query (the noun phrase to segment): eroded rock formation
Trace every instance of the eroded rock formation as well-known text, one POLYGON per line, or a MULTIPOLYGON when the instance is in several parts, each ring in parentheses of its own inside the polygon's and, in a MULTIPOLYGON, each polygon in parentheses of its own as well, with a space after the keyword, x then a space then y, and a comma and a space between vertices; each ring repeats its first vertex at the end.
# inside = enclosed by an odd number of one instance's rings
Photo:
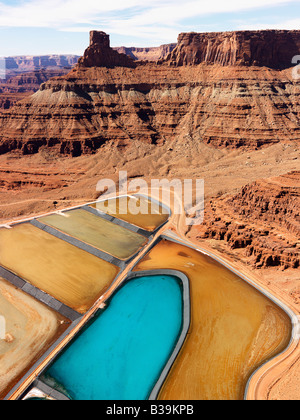
POLYGON ((135 68, 135 63, 133 59, 125 54, 119 53, 110 47, 110 42, 109 35, 101 31, 90 31, 90 45, 86 50, 83 57, 79 59, 78 63, 79 67, 100 67, 113 68, 117 66, 120 67, 128 67, 135 68))
MULTIPOLYGON (((102 32, 92 31, 90 45, 76 67, 63 77, 57 77, 42 84, 38 92, 0 115, 0 154, 19 148, 25 154, 37 153, 41 146, 51 147, 59 153, 77 156, 95 152, 106 141, 116 141, 125 145, 134 140, 155 144, 186 135, 195 142, 203 142, 214 147, 243 148, 253 149, 279 142, 300 142, 300 108, 299 104, 300 84, 293 79, 291 69, 281 71, 259 66, 266 63, 258 62, 252 53, 247 63, 236 59, 240 54, 225 53, 225 44, 235 45, 234 51, 238 50, 235 40, 241 37, 251 40, 250 45, 260 40, 267 57, 270 52, 267 42, 273 31, 262 31, 266 38, 256 32, 221 34, 193 34, 179 36, 179 44, 161 64, 140 62, 110 48, 109 36, 102 32), (198 64, 197 53, 201 59, 203 53, 201 45, 195 44, 194 39, 204 39, 205 43, 216 45, 213 49, 205 50, 205 57, 214 57, 212 66, 209 60, 198 64), (186 44, 186 36, 192 46, 191 55, 186 53, 184 60, 178 59, 186 44), (221 49, 215 50, 217 44, 221 49)), ((281 45, 285 45, 286 39, 296 39, 299 31, 275 31, 274 39, 282 39, 281 45)))
POLYGON ((0 82, 0 109, 8 109, 11 107, 17 102, 27 97, 31 94, 35 93, 39 88, 41 84, 47 81, 51 78, 61 76, 67 74, 70 70, 62 68, 61 69, 47 70, 39 70, 30 72, 22 73, 12 76, 0 82))
POLYGON ((230 65, 263 66, 276 69, 282 69, 291 67, 293 57, 299 54, 300 48, 300 31, 268 30, 262 31, 241 31, 217 33, 183 33, 179 35, 177 46, 166 59, 170 65, 197 65, 202 63, 217 64, 224 66, 230 65))
POLYGON ((42 56, 23 56, 5 57, 5 64, 7 76, 11 76, 17 73, 31 72, 41 70, 45 70, 49 69, 54 70, 61 69, 66 67, 70 69, 78 62, 79 56, 73 55, 46 55, 42 56))
POLYGON ((257 268, 275 267, 288 268, 299 268, 300 261, 300 171, 295 171, 284 176, 258 181, 243 188, 238 194, 213 200, 207 205, 204 224, 196 229, 196 238, 207 238, 225 241, 232 250, 243 249, 244 253, 257 268))
POLYGON ((122 53, 127 55, 135 60, 148 61, 155 61, 164 60, 173 50, 177 45, 175 42, 170 44, 165 44, 158 47, 139 48, 135 47, 116 47, 114 48, 117 52, 122 53))

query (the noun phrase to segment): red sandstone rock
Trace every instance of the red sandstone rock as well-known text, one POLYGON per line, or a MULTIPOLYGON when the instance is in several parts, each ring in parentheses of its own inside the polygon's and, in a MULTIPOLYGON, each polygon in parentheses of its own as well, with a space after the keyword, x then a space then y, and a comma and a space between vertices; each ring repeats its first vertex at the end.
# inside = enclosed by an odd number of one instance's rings
MULTIPOLYGON (((148 143, 160 143, 186 134, 195 142, 204 142, 214 147, 243 148, 253 149, 279 142, 300 142, 300 84, 293 80, 291 70, 282 71, 252 66, 228 66, 196 64, 189 58, 189 66, 170 66, 171 59, 160 65, 153 63, 142 64, 110 48, 108 35, 102 32, 91 32, 91 44, 77 66, 67 76, 54 78, 42 84, 38 92, 0 115, 0 154, 19 148, 25 154, 37 153, 41 146, 51 147, 60 153, 75 156, 94 152, 106 141, 118 141, 128 145, 133 139, 148 143)), ((172 53, 170 57, 176 57, 182 42, 172 53)), ((226 60, 220 59, 222 64, 230 63, 231 59, 226 60)), ((224 39, 227 35, 219 34, 217 39, 224 39)), ((211 40, 212 35, 207 33, 207 40, 211 40)), ((218 49, 217 57, 223 56, 218 49)), ((253 38, 258 36, 254 31, 253 38)))
POLYGON ((276 69, 282 69, 291 67, 292 63, 292 58, 300 53, 300 31, 268 30, 260 31, 241 31, 217 33, 183 33, 179 35, 177 46, 166 59, 170 65, 182 66, 183 65, 196 65, 201 63, 218 64, 223 66, 230 65, 247 65, 264 66, 276 69))
POLYGON ((48 80, 53 77, 56 77, 67 74, 69 70, 61 68, 63 69, 45 70, 39 70, 30 72, 22 73, 12 76, 7 79, 0 82, 0 109, 8 109, 14 105, 17 102, 25 98, 39 90, 40 85, 48 80))
POLYGON ((258 181, 243 188, 240 193, 228 198, 222 198, 211 201, 210 205, 206 207, 205 223, 196 229, 198 238, 208 238, 225 241, 231 249, 245 249, 245 254, 257 268, 275 267, 288 268, 299 268, 300 262, 300 172, 296 171, 284 176, 258 181))
POLYGON ((126 54, 127 55, 135 60, 149 61, 153 61, 164 60, 173 50, 177 44, 165 44, 158 47, 148 47, 144 48, 130 47, 118 47, 112 48, 120 53, 126 54))
POLYGON ((135 67, 135 63, 133 59, 125 54, 121 54, 116 51, 110 47, 110 42, 109 37, 106 33, 97 31, 91 31, 90 36, 90 45, 86 50, 83 57, 79 59, 78 65, 81 67, 103 67, 112 68, 117 66, 120 67, 135 67))

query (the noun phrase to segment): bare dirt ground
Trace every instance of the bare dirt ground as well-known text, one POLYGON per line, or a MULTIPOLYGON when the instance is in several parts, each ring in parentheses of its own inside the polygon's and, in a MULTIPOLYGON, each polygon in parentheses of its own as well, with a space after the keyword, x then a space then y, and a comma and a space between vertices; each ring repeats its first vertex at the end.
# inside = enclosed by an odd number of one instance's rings
POLYGON ((215 149, 202 143, 195 143, 186 135, 184 138, 178 138, 161 146, 151 145, 136 141, 127 146, 121 146, 116 143, 107 143, 94 155, 86 155, 76 158, 64 157, 57 155, 46 149, 35 155, 22 156, 17 152, 0 156, 0 223, 28 216, 47 212, 62 208, 95 200, 99 195, 96 190, 97 181, 107 178, 117 181, 119 176, 119 170, 127 171, 129 179, 140 177, 149 182, 151 178, 186 179, 205 179, 205 200, 216 197, 237 192, 245 185, 262 178, 278 176, 299 168, 299 146, 291 143, 279 144, 253 151, 215 149))
MULTIPOLYGON (((152 178, 185 179, 199 178, 205 180, 205 200, 236 193, 245 185, 260 179, 278 176, 299 169, 299 146, 292 143, 280 143, 253 151, 214 149, 200 142, 196 144, 187 135, 160 146, 133 141, 131 145, 106 144, 94 155, 87 155, 75 158, 57 156, 48 149, 34 155, 20 156, 17 152, 0 156, 0 223, 5 223, 97 200, 99 193, 95 190, 99 180, 106 178, 118 180, 119 170, 128 171, 128 179, 143 178, 148 182, 152 178)), ((289 306, 296 314, 300 314, 299 269, 281 270, 276 268, 254 269, 240 249, 230 250, 223 241, 207 240, 195 241, 192 234, 188 236, 189 240, 216 254, 269 291, 289 306)), ((300 349, 296 349, 291 358, 269 373, 256 389, 255 399, 300 399, 299 383, 300 371, 300 349)), ((185 226, 179 226, 182 235, 189 234, 189 229, 185 226)))

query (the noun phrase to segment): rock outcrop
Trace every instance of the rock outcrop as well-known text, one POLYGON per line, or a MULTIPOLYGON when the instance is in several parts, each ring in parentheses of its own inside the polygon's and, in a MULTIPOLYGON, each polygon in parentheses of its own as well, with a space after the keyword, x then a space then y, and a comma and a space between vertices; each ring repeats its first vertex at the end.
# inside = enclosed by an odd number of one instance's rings
POLYGON ((135 67, 135 63, 133 59, 125 54, 119 53, 110 47, 110 42, 109 35, 101 31, 90 31, 90 45, 86 50, 83 57, 79 59, 78 63, 79 67, 104 67, 108 68, 121 67, 128 67, 133 68, 135 67))
POLYGON ((170 65, 180 66, 185 65, 197 65, 202 63, 236 66, 264 66, 275 69, 283 69, 291 67, 292 63, 292 58, 300 53, 300 31, 268 30, 263 30, 259 31, 241 31, 217 33, 183 33, 179 35, 177 46, 166 59, 170 65))
POLYGON ((237 195, 212 200, 206 208, 205 222, 194 233, 198 239, 207 238, 225 241, 232 250, 244 250, 244 255, 249 258, 253 265, 258 268, 274 267, 287 268, 299 268, 300 262, 300 172, 295 171, 284 176, 263 180, 247 185, 237 195))
POLYGON ((19 74, 14 76, 10 76, 7 80, 0 81, 0 109, 8 109, 20 100, 25 98, 39 90, 40 85, 45 82, 54 77, 58 77, 67 74, 70 70, 62 68, 61 69, 57 69, 49 70, 40 70, 29 72, 19 74))
POLYGON ((126 54, 127 55, 135 60, 146 61, 156 61, 163 60, 173 51, 177 44, 175 42, 170 44, 165 44, 158 47, 148 47, 144 48, 130 47, 114 47, 113 49, 120 53, 126 54))
MULTIPOLYGON (((25 154, 37 153, 42 146, 51 147, 59 153, 75 156, 96 152, 106 141, 116 141, 125 145, 135 140, 147 143, 161 144, 167 140, 187 136, 194 142, 203 142, 213 147, 240 148, 254 149, 279 142, 300 142, 300 82, 293 80, 291 69, 282 71, 257 66, 225 65, 225 61, 211 65, 206 63, 198 64, 189 58, 188 65, 169 66, 173 57, 177 56, 181 43, 162 64, 136 61, 124 54, 120 54, 110 47, 109 36, 102 32, 92 31, 90 45, 76 67, 65 76, 54 78, 42 84, 39 90, 33 95, 0 114, 0 154, 19 149, 25 154)), ((207 34, 207 40, 211 39, 212 34, 207 34)), ((258 37, 256 31, 252 37, 258 37)), ((221 34, 216 39, 226 36, 221 34)), ((268 51, 266 44, 263 48, 268 51)))

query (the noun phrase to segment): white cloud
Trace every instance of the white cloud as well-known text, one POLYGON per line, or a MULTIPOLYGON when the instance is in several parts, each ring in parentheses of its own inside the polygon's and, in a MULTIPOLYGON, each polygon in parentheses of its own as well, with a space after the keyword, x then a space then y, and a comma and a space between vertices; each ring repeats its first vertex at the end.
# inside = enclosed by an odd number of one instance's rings
POLYGON ((123 0, 115 0, 112 2, 107 2, 95 0, 28 0, 16 5, 8 5, 0 2, 0 26, 19 27, 46 27, 61 28, 66 24, 72 25, 81 24, 93 24, 100 14, 104 16, 109 13, 118 12, 122 13, 122 11, 132 7, 138 7, 140 0, 126 0, 126 6, 123 0))
MULTIPOLYGON (((179 0, 114 0, 108 1, 96 0, 22 0, 12 5, 0 1, 0 27, 21 27, 50 28, 70 32, 87 32, 92 29, 100 29, 112 34, 140 39, 142 44, 145 44, 145 40, 149 40, 150 45, 154 41, 168 42, 175 41, 179 32, 188 31, 194 28, 183 26, 184 19, 193 19, 215 14, 228 13, 231 20, 237 12, 244 11, 259 10, 264 7, 272 7, 299 2, 299 0, 189 0, 185 1, 179 0)), ((270 27, 270 21, 268 26, 256 24, 250 28, 270 27)), ((248 22, 242 29, 247 29, 248 22)), ((293 21, 288 24, 293 27, 293 21)))
POLYGON ((276 23, 272 23, 271 27, 270 28, 270 23, 264 21, 264 22, 258 23, 248 24, 250 23, 245 24, 243 23, 239 24, 238 29, 243 30, 253 30, 272 29, 293 30, 299 28, 300 28, 300 18, 296 19, 293 19, 281 21, 279 21, 276 23))
POLYGON ((241 11, 255 9, 267 6, 273 6, 294 2, 299 0, 213 0, 191 0, 187 2, 180 0, 115 0, 111 1, 95 0, 26 0, 14 5, 10 5, 0 2, 0 27, 49 27, 64 30, 68 27, 71 31, 76 29, 75 25, 81 25, 78 30, 87 25, 94 25, 103 22, 109 26, 109 21, 113 27, 119 25, 124 28, 140 28, 151 25, 171 26, 179 22, 183 19, 210 14, 241 11))

